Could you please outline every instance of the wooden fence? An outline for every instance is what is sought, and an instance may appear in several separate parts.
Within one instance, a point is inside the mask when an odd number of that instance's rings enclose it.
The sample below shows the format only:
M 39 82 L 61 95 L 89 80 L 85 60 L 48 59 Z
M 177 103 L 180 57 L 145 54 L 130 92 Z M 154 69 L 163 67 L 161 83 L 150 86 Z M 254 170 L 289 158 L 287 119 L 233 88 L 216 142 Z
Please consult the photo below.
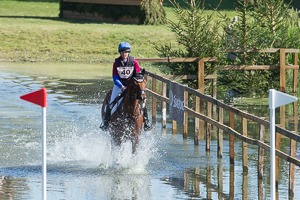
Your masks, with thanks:
M 185 113 L 183 136 L 185 138 L 187 138 L 188 130 L 188 118 L 192 116 L 195 120 L 194 142 L 197 146 L 200 140 L 206 139 L 206 151 L 210 152 L 211 137 L 212 129 L 216 129 L 217 135 L 218 157 L 222 158 L 223 154 L 223 138 L 224 134 L 229 134 L 229 150 L 230 164 L 234 166 L 235 157 L 234 143 L 236 139 L 241 140 L 243 144 L 242 151 L 243 172 L 248 172 L 248 144 L 257 146 L 258 150 L 258 179 L 262 180 L 263 175 L 264 157 L 265 151 L 270 151 L 269 138 L 265 131 L 269 129 L 270 122 L 264 119 L 245 112 L 231 106 L 227 105 L 221 101 L 208 95 L 204 94 L 204 78 L 210 78 L 216 80 L 216 76 L 204 77 L 204 63 L 210 61 L 214 61 L 214 58 L 205 58 L 201 59 L 195 58 L 179 58 L 175 59 L 165 58 L 159 59 L 137 59 L 141 62 L 198 62 L 199 70 L 198 75 L 199 89 L 193 89 L 185 86 L 185 98 L 184 103 Z M 289 164 L 289 196 L 294 197 L 294 187 L 295 165 L 300 167 L 300 161 L 296 156 L 296 143 L 300 141 L 300 137 L 298 134 L 298 102 L 293 103 L 294 127 L 294 131 L 285 130 L 286 119 L 285 121 L 285 106 L 280 107 L 280 125 L 276 125 L 276 181 L 276 185 L 278 190 L 279 164 L 280 159 L 287 161 Z M 294 50 L 278 49 L 280 54 L 280 66 L 223 66 L 223 70 L 276 70 L 280 70 L 280 90 L 285 92 L 286 86 L 286 80 L 285 75 L 286 69 L 294 69 L 293 88 L 293 92 L 297 91 L 298 69 L 298 50 Z M 161 101 L 162 115 L 162 126 L 166 128 L 166 106 L 169 101 L 167 94 L 168 87 L 170 84 L 171 80 L 147 71 L 147 77 L 149 81 L 148 91 L 152 97 L 152 119 L 155 124 L 156 118 L 158 101 Z M 253 138 L 249 137 L 248 129 L 249 123 L 256 124 L 259 128 L 258 138 Z M 289 152 L 285 152 L 280 149 L 280 143 L 282 136 L 290 141 L 289 148 Z M 294 65 L 286 65 L 286 53 L 294 53 Z M 229 126 L 224 123 L 225 113 L 229 114 Z M 172 121 L 172 129 L 174 134 L 177 129 L 177 125 L 176 121 Z M 234 182 L 234 169 L 232 173 L 230 170 L 230 180 Z M 235 127 L 239 121 L 240 118 L 242 131 Z M 259 180 L 259 190 L 262 190 L 263 184 Z M 189 99 L 196 99 L 190 106 Z M 262 193 L 259 193 L 259 199 L 263 199 Z M 234 189 L 233 185 L 230 189 L 230 194 Z M 158 88 L 159 84 L 162 87 Z

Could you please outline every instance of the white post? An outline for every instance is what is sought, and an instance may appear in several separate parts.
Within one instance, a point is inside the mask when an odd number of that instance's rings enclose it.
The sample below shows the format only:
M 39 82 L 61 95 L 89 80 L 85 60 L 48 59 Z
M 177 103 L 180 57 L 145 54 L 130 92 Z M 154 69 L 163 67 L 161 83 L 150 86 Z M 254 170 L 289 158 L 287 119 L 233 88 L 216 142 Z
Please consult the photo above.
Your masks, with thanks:
M 43 107 L 42 110 L 43 122 L 43 126 L 42 143 L 42 174 L 43 176 L 42 181 L 42 185 L 43 189 L 42 192 L 43 200 L 46 200 L 47 198 L 46 192 L 47 184 L 47 180 L 46 173 L 47 175 L 46 158 L 46 125 L 46 107 Z
M 275 170 L 276 165 L 275 158 L 275 153 L 276 149 L 275 142 L 276 137 L 275 132 L 275 110 L 276 108 L 293 102 L 298 100 L 298 98 L 279 91 L 273 90 L 275 89 L 270 89 L 269 92 L 269 99 L 270 119 L 270 147 L 270 175 L 270 183 L 271 199 L 274 200 L 276 199 L 276 195 L 275 174 Z
M 275 99 L 274 90 L 270 90 L 269 96 L 270 104 L 270 144 L 270 181 L 271 199 L 274 200 L 275 200 L 275 187 L 276 189 L 275 180 L 275 148 L 276 150 L 275 141 Z

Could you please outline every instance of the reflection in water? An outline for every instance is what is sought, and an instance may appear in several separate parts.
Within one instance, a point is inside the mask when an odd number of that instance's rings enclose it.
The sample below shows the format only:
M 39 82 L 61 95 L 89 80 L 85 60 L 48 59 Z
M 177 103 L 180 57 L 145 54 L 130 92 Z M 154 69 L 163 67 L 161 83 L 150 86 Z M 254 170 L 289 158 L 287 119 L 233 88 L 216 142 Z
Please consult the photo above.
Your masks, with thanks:
M 216 184 L 212 183 L 210 166 L 209 168 L 203 169 L 202 169 L 198 167 L 194 168 L 191 168 L 184 172 L 182 177 L 178 178 L 172 177 L 166 177 L 161 180 L 177 188 L 180 191 L 184 191 L 184 193 L 188 195 L 190 198 L 197 199 L 229 199 L 229 195 L 223 192 L 222 190 L 223 184 L 221 180 L 220 184 L 216 183 Z M 200 171 L 202 170 L 203 172 Z
M 111 83 L 96 79 L 87 79 L 89 80 L 84 79 L 80 80 L 74 79 L 56 79 L 58 80 L 54 80 L 59 84 L 53 84 L 53 82 L 45 82 L 45 86 L 50 93 L 55 94 L 60 94 L 58 98 L 61 102 L 70 103 L 77 103 L 96 104 L 100 104 L 106 93 L 110 88 L 111 90 Z
M 10 200 L 17 199 L 19 191 L 17 190 L 22 188 L 24 187 L 19 185 L 22 183 L 24 183 L 23 182 L 16 180 L 15 181 L 13 177 L 1 176 L 0 179 L 0 199 Z

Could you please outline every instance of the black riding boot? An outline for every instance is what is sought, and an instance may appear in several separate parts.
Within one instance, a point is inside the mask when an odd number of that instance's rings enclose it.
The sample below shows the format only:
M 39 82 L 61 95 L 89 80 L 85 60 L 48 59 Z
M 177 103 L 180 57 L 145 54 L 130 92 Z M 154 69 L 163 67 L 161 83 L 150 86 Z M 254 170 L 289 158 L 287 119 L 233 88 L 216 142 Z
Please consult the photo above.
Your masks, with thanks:
M 152 125 L 149 120 L 148 118 L 148 114 L 147 109 L 145 106 L 143 110 L 144 118 L 144 130 L 147 131 L 151 130 L 152 129 Z
M 111 110 L 109 106 L 107 106 L 104 118 L 102 124 L 100 125 L 100 129 L 104 130 L 102 131 L 106 131 L 108 130 L 111 113 Z

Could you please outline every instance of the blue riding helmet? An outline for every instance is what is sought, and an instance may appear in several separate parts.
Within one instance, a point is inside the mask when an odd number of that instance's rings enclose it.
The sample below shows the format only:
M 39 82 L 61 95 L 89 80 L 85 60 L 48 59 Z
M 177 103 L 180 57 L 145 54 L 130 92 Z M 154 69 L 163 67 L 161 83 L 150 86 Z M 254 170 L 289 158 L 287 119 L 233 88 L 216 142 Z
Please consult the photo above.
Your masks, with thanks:
M 120 53 L 122 51 L 126 51 L 130 52 L 131 50 L 131 45 L 127 42 L 121 42 L 118 47 L 118 52 Z

